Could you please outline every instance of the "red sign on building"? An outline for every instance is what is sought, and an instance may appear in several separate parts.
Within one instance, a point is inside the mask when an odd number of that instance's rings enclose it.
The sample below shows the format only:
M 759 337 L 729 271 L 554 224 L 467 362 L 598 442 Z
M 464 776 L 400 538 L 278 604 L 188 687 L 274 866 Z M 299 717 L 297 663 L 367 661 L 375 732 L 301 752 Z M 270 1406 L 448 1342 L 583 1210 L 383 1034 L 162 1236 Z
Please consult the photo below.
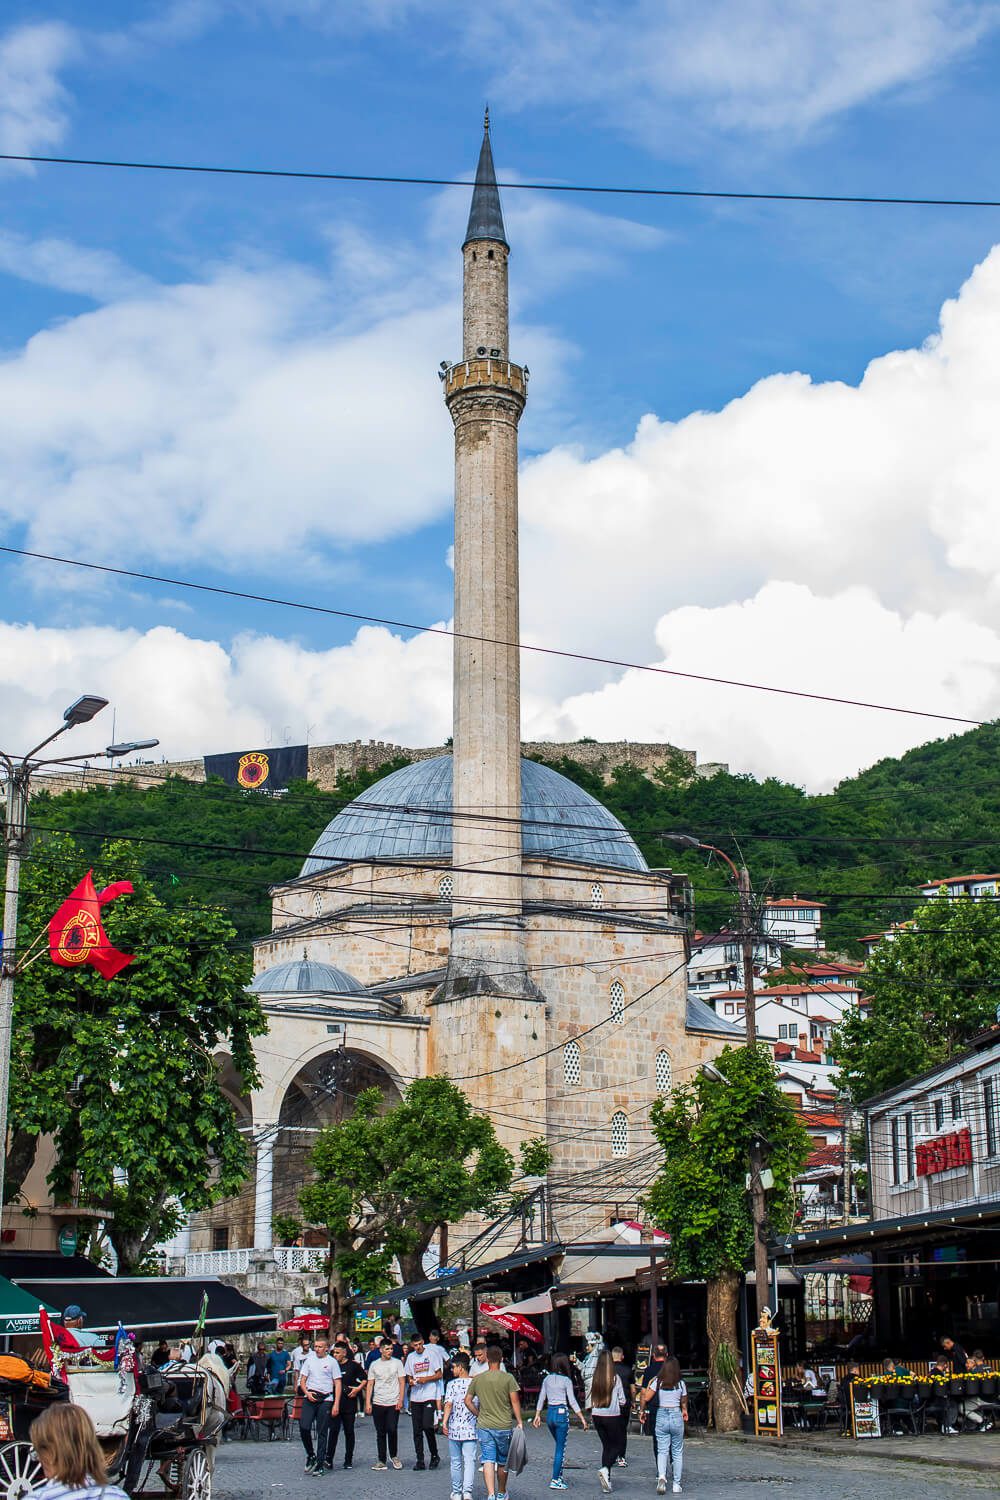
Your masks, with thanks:
M 959 1131 L 946 1134 L 929 1141 L 916 1143 L 916 1172 L 918 1177 L 932 1175 L 962 1166 L 971 1165 L 972 1159 L 970 1129 L 964 1128 Z

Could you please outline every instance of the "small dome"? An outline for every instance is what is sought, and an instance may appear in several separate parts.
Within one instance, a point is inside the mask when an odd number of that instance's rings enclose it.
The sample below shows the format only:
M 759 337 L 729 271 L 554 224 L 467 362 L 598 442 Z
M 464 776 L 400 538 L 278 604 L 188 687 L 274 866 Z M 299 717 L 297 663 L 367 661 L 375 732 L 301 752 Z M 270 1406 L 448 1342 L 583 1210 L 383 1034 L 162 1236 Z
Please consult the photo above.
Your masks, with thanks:
M 338 814 L 318 838 L 300 873 L 307 877 L 337 864 L 392 859 L 449 861 L 452 855 L 452 757 L 447 754 L 405 766 L 372 785 Z M 562 859 L 588 865 L 646 872 L 647 864 L 625 827 L 596 799 L 550 766 L 524 758 L 521 763 L 523 852 L 526 857 Z
M 364 987 L 355 977 L 332 965 L 303 957 L 273 965 L 255 976 L 247 988 L 250 992 L 265 995 L 294 993 L 321 994 L 327 993 L 340 995 L 364 992 Z

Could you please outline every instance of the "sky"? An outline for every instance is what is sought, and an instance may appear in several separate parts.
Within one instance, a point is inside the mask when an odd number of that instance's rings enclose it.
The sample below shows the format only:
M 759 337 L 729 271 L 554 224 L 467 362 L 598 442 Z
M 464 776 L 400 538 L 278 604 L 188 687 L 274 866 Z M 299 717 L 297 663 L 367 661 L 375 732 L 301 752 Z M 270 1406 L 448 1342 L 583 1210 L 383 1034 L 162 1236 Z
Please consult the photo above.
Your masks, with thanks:
M 7 0 L 0 22 L 0 153 L 470 180 L 487 100 L 511 253 L 512 354 L 533 372 L 521 434 L 522 629 L 526 642 L 613 660 L 922 710 L 926 716 L 860 709 L 525 652 L 523 671 L 524 738 L 667 740 L 734 768 L 823 790 L 878 759 L 1000 712 L 1000 209 L 782 203 L 517 190 L 516 182 L 943 198 L 1000 198 L 1000 3 L 984 0 L 542 0 L 502 7 L 460 7 L 437 0 L 91 0 Z M 167 759 L 273 744 L 371 739 L 434 745 L 450 734 L 450 642 L 418 628 L 451 621 L 452 433 L 435 372 L 460 352 L 461 253 L 469 188 L 285 180 L 0 161 L 0 542 L 13 547 L 341 611 L 330 615 L 0 554 L 0 750 L 26 750 L 83 690 L 111 699 L 117 738 L 157 736 Z M 81 755 L 111 738 L 98 724 L 63 743 Z M 406 622 L 412 629 L 361 623 L 352 614 Z

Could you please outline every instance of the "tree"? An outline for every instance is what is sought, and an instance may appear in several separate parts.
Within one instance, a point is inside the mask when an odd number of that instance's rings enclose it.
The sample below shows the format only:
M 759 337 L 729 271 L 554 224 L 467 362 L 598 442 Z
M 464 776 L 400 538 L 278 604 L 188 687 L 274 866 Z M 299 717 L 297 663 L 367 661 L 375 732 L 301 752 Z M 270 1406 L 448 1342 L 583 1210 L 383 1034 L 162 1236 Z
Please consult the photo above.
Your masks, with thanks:
M 331 1319 L 338 1319 L 353 1287 L 372 1296 L 392 1284 L 391 1265 L 398 1258 L 405 1282 L 420 1279 L 422 1256 L 438 1226 L 456 1222 L 472 1212 L 489 1212 L 499 1194 L 509 1189 L 514 1167 L 512 1156 L 498 1143 L 491 1121 L 473 1112 L 465 1095 L 444 1076 L 412 1081 L 399 1103 L 388 1108 L 379 1089 L 364 1090 L 351 1117 L 322 1131 L 311 1154 L 315 1178 L 299 1195 L 305 1217 L 325 1230 L 330 1242 L 329 1307 Z
M 17 1195 L 33 1162 L 41 1135 L 53 1136 L 57 1159 L 49 1179 L 54 1191 L 114 1211 L 107 1231 L 123 1271 L 135 1271 L 156 1242 L 174 1232 L 185 1216 L 237 1191 L 249 1171 L 249 1149 L 219 1082 L 213 1052 L 223 1045 L 248 1088 L 258 1081 L 251 1039 L 267 1030 L 258 1001 L 244 990 L 251 974 L 248 954 L 234 950 L 235 930 L 226 912 L 208 906 L 165 906 L 140 873 L 128 847 L 113 844 L 104 850 L 94 872 L 98 887 L 112 879 L 131 878 L 136 891 L 105 908 L 103 918 L 111 943 L 136 957 L 115 979 L 106 982 L 90 966 L 72 969 L 53 966 L 44 952 L 17 980 L 11 1086 L 12 1139 L 7 1158 L 10 1198 Z M 23 870 L 22 927 L 26 942 L 43 934 L 51 914 L 89 868 L 71 839 L 36 840 Z
M 1000 912 L 994 902 L 939 897 L 923 904 L 914 923 L 878 945 L 866 964 L 865 987 L 872 1000 L 866 1012 L 852 1012 L 834 1035 L 834 1053 L 841 1075 L 855 1099 L 863 1100 L 953 1056 L 995 1018 L 1000 967 Z
M 774 1184 L 769 1193 L 769 1222 L 778 1232 L 792 1222 L 792 1182 L 809 1155 L 810 1139 L 789 1103 L 781 1097 L 769 1052 L 761 1047 L 726 1048 L 714 1064 L 729 1082 L 722 1083 L 700 1074 L 652 1107 L 653 1130 L 664 1154 L 664 1165 L 644 1204 L 653 1221 L 671 1235 L 671 1271 L 675 1278 L 694 1277 L 707 1281 L 707 1318 L 714 1417 L 718 1430 L 730 1430 L 739 1424 L 738 1400 L 718 1358 L 721 1348 L 738 1346 L 738 1294 L 741 1274 L 753 1255 L 753 1228 L 746 1182 L 752 1139 L 761 1137 Z

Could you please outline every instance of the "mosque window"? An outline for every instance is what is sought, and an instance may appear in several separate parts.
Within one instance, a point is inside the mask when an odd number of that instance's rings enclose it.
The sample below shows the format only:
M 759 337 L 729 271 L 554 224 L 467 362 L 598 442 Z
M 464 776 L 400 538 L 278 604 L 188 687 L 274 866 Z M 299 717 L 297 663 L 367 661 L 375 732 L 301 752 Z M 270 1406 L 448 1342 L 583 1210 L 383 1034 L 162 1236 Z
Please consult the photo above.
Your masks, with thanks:
M 669 1052 L 665 1049 L 661 1049 L 656 1053 L 655 1062 L 655 1084 L 657 1092 L 662 1095 L 670 1092 L 672 1085 L 672 1066 Z
M 313 902 L 313 914 L 315 918 L 322 916 L 323 912 L 323 899 L 321 894 L 317 893 L 314 897 Z
M 610 1007 L 611 1019 L 613 1023 L 619 1025 L 624 1023 L 625 1015 L 625 988 L 619 980 L 614 980 L 610 988 Z
M 453 889 L 454 891 L 453 879 L 451 875 L 443 875 L 439 881 L 438 886 L 438 893 L 439 899 L 443 902 L 450 902 L 453 897 Z
M 563 1053 L 564 1081 L 567 1086 L 578 1086 L 581 1081 L 581 1055 L 579 1046 L 576 1041 L 570 1041 L 564 1046 Z
M 623 1157 L 628 1155 L 629 1145 L 628 1119 L 623 1111 L 617 1111 L 612 1115 L 611 1124 L 611 1155 L 617 1157 Z
M 591 905 L 593 909 L 598 910 L 602 909 L 604 905 L 604 890 L 602 885 L 597 882 L 591 884 Z

